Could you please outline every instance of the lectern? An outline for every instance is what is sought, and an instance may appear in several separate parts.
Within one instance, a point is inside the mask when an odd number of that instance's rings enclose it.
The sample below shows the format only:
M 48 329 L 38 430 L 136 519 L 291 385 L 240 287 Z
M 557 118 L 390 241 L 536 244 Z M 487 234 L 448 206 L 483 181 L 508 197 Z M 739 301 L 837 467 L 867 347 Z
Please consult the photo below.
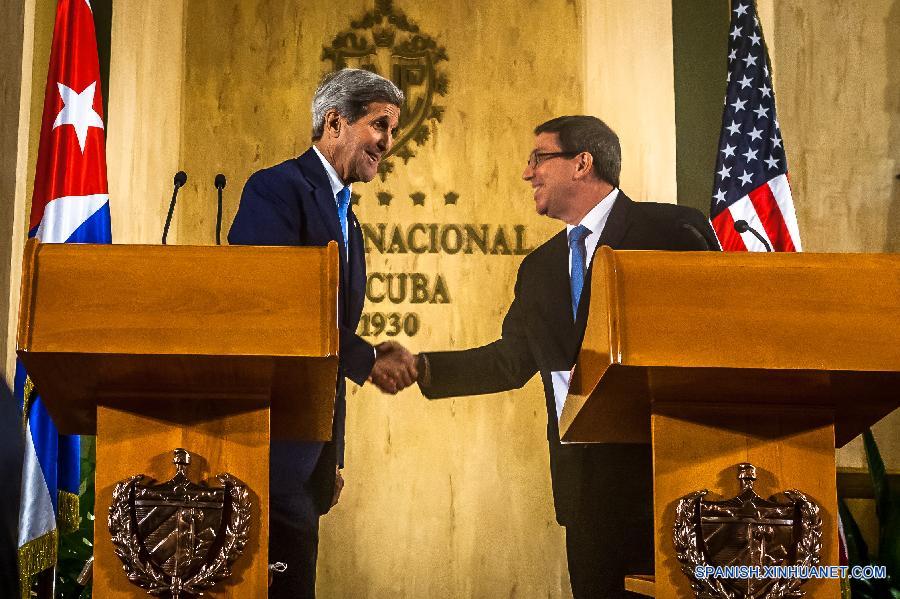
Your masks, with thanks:
M 147 593 L 127 580 L 109 537 L 107 519 L 115 483 L 141 473 L 163 482 L 173 476 L 172 451 L 183 447 L 194 457 L 187 476 L 197 483 L 227 472 L 246 486 L 252 503 L 248 541 L 229 578 L 215 587 L 214 597 L 265 597 L 267 593 L 269 439 L 326 440 L 330 438 L 337 367 L 338 333 L 337 327 L 338 253 L 334 242 L 322 248 L 41 244 L 33 240 L 26 245 L 17 343 L 19 355 L 61 433 L 97 435 L 94 571 L 94 597 L 145 597 Z
M 822 529 L 821 565 L 838 565 L 835 448 L 842 446 L 898 406 L 900 382 L 900 256 L 848 254 L 742 254 L 618 251 L 603 246 L 595 256 L 587 330 L 560 423 L 563 442 L 653 443 L 655 576 L 626 578 L 627 588 L 659 599 L 694 596 L 676 558 L 672 535 L 677 499 L 703 488 L 723 499 L 737 495 L 736 465 L 747 461 L 757 466 L 759 495 L 767 496 L 794 487 L 809 496 L 821 507 Z M 838 580 L 811 580 L 802 587 L 810 597 L 839 597 Z

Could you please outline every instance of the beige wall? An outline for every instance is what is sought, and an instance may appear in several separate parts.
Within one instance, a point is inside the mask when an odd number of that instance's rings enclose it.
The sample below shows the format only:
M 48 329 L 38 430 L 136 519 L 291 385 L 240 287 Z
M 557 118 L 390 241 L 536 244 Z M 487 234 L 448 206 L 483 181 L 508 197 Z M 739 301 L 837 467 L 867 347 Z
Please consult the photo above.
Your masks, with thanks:
M 340 505 L 323 521 L 319 583 L 322 596 L 564 596 L 569 594 L 562 531 L 555 523 L 550 493 L 543 398 L 537 379 L 521 391 L 483 398 L 426 402 L 414 390 L 389 399 L 366 387 L 349 391 L 346 491 Z M 534 214 L 529 188 L 520 178 L 536 123 L 560 114 L 598 111 L 619 129 L 633 163 L 626 173 L 630 194 L 674 200 L 674 145 L 671 52 L 646 52 L 641 65 L 668 74 L 662 79 L 638 75 L 638 69 L 608 70 L 602 57 L 631 38 L 610 36 L 655 11 L 661 13 L 656 27 L 639 36 L 665 48 L 672 15 L 648 3 L 628 9 L 610 2 L 574 3 L 552 0 L 520 7 L 457 0 L 434 12 L 429 5 L 399 2 L 395 5 L 445 48 L 449 60 L 439 66 L 449 80 L 449 94 L 435 101 L 445 108 L 443 118 L 406 166 L 400 160 L 387 180 L 353 188 L 362 197 L 356 211 L 365 225 L 407 228 L 416 223 L 487 225 L 491 228 L 526 226 L 525 244 L 533 248 L 560 227 Z M 178 243 L 213 243 L 215 205 L 211 179 L 220 171 L 227 175 L 225 231 L 237 208 L 240 188 L 251 172 L 300 153 L 308 146 L 309 104 L 315 83 L 331 66 L 320 59 L 324 45 L 372 6 L 364 2 L 299 7 L 278 2 L 184 2 L 181 38 L 169 28 L 165 43 L 145 34 L 160 32 L 153 9 L 136 2 L 115 4 L 109 136 L 110 190 L 135 190 L 113 210 L 116 242 L 155 241 L 144 231 L 161 229 L 170 172 L 182 167 L 190 175 L 176 211 L 174 237 Z M 449 292 L 449 304 L 372 303 L 369 312 L 416 314 L 421 326 L 416 336 L 398 338 L 415 350 L 473 346 L 496 338 L 521 255 L 381 254 L 373 247 L 367 260 L 370 272 L 426 274 L 432 287 L 440 275 Z M 616 97 L 635 97 L 657 120 L 645 122 L 619 107 Z M 646 177 L 635 164 L 669 164 Z M 386 192 L 395 196 L 389 207 L 378 205 L 376 194 Z M 425 193 L 424 205 L 414 206 L 409 194 Z M 666 130 L 663 144 L 654 139 L 654 127 Z M 141 184 L 152 190 L 139 208 Z M 443 201 L 450 191 L 459 196 L 455 205 Z M 170 78 L 181 68 L 184 82 Z M 591 99 L 586 99 L 585 80 L 590 81 Z M 598 22 L 606 33 L 594 35 Z
M 779 1 L 761 14 L 770 41 L 778 112 L 788 157 L 791 182 L 805 252 L 900 252 L 900 166 L 900 36 L 900 3 L 895 1 L 822 3 L 805 0 Z M 896 411 L 873 429 L 881 450 L 891 469 L 900 470 L 900 411 Z M 839 467 L 865 467 L 862 443 L 858 439 L 837 454 Z

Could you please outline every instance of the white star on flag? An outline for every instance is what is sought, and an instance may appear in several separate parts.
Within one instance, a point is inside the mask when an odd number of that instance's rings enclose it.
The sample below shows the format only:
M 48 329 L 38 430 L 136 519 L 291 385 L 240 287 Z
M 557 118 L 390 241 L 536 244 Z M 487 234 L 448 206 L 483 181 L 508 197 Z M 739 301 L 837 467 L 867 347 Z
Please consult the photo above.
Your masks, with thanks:
M 714 193 L 714 196 L 717 202 L 723 202 L 725 201 L 726 193 L 723 189 L 719 189 L 715 195 Z
M 755 32 L 748 38 L 752 41 L 752 45 L 759 45 L 761 37 L 755 34 Z
M 738 134 L 740 129 L 740 125 L 737 121 L 733 121 L 732 125 L 726 127 L 726 128 L 730 133 L 732 135 Z
M 736 99 L 734 103 L 730 105 L 735 108 L 735 112 L 746 109 L 745 108 L 747 101 L 748 100 L 744 100 Z
M 757 141 L 761 139 L 761 135 L 763 131 L 759 130 L 755 127 L 754 128 L 749 134 L 750 138 Z
M 768 158 L 763 161 L 768 165 L 770 169 L 779 167 L 778 166 L 778 160 L 773 157 Z
M 734 30 L 730 34 L 733 39 L 736 39 L 741 36 L 742 32 L 741 28 L 739 26 L 735 26 Z
M 749 6 L 741 4 L 733 11 L 735 13 L 737 17 L 743 16 L 746 12 Z
M 776 134 L 776 137 L 770 138 L 773 143 L 773 147 L 781 147 L 782 140 Z
M 730 174 L 731 167 L 727 167 L 723 165 L 721 170 L 716 173 L 721 176 L 722 180 L 723 180 L 731 175 Z
M 750 183 L 752 179 L 752 175 L 745 170 L 743 174 L 744 175 L 742 175 L 738 177 L 742 182 L 743 185 L 746 185 Z
M 748 164 L 752 161 L 756 159 L 757 157 L 758 150 L 755 150 L 748 148 L 748 151 L 743 154 L 742 154 L 745 158 Z
M 104 128 L 102 119 L 93 107 L 96 85 L 96 80 L 79 93 L 61 83 L 57 83 L 60 95 L 64 105 L 53 123 L 53 129 L 65 125 L 72 125 L 75 129 L 81 151 L 84 152 L 87 133 L 90 127 Z
M 732 157 L 734 156 L 734 152 L 736 149 L 736 147 L 729 144 L 726 144 L 725 148 L 722 149 L 721 152 L 724 153 L 726 158 L 728 157 Z
M 742 89 L 747 88 L 745 87 L 750 87 L 751 81 L 753 80 L 745 76 L 739 81 Z
M 758 88 L 761 93 L 763 97 L 771 97 L 771 88 L 770 88 L 764 83 L 762 87 Z
M 747 54 L 749 55 L 742 60 L 744 60 L 747 67 L 754 66 L 755 66 L 756 62 L 756 57 L 751 54 Z
M 752 111 L 757 114 L 759 119 L 760 118 L 767 118 L 768 116 L 768 111 L 769 109 L 761 105 L 756 109 Z

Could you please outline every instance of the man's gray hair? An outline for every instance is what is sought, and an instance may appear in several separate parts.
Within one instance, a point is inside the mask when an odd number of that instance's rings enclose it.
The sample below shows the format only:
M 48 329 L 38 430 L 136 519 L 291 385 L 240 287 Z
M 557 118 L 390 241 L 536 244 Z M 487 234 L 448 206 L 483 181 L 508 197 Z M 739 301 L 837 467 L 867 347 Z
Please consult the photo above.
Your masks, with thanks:
M 374 102 L 383 102 L 402 107 L 404 100 L 404 94 L 394 83 L 369 70 L 345 68 L 327 75 L 315 92 L 312 103 L 312 140 L 315 142 L 323 136 L 325 115 L 330 109 L 335 109 L 352 124 L 367 113 L 368 105 Z
M 621 168 L 621 149 L 618 137 L 612 129 L 601 120 L 593 116 L 577 115 L 557 117 L 539 125 L 534 131 L 535 135 L 542 133 L 557 133 L 560 147 L 563 152 L 577 154 L 585 151 L 592 155 L 594 173 L 597 178 L 618 188 Z

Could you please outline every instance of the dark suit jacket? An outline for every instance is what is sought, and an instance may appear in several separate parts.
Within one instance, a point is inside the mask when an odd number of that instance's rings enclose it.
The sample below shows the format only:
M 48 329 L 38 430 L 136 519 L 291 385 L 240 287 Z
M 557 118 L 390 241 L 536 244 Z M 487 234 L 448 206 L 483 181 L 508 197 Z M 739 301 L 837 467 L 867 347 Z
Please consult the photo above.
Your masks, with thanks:
M 590 299 L 590 282 L 592 267 L 588 270 L 576 320 L 572 318 L 566 230 L 563 230 L 525 257 L 519 269 L 513 302 L 503 322 L 501 339 L 482 347 L 459 351 L 428 353 L 430 384 L 421 390 L 428 398 L 435 398 L 498 392 L 522 387 L 537 372 L 541 373 L 547 405 L 548 419 L 547 431 L 555 507 L 559 524 L 566 525 L 573 521 L 583 475 L 585 445 L 561 445 L 550 372 L 569 370 L 575 363 L 585 331 Z M 703 250 L 708 245 L 717 249 L 718 244 L 707 219 L 697 210 L 677 205 L 633 202 L 620 191 L 597 246 L 607 245 L 615 249 L 677 250 Z M 697 230 L 693 233 L 683 226 L 687 222 Z M 703 236 L 706 243 L 699 239 L 697 233 Z
M 344 376 L 361 385 L 367 378 L 374 363 L 374 352 L 371 345 L 354 333 L 363 308 L 366 279 L 364 245 L 359 223 L 352 210 L 348 210 L 349 261 L 344 247 L 335 198 L 325 169 L 315 151 L 311 147 L 302 156 L 254 173 L 244 187 L 239 208 L 228 236 L 229 243 L 248 245 L 321 246 L 333 240 L 338 242 L 340 250 L 340 275 L 338 320 L 340 337 L 340 354 L 332 440 L 326 444 L 307 444 L 291 447 L 284 444 L 273 446 L 272 459 L 273 488 L 289 490 L 309 481 L 306 487 L 312 487 L 321 513 L 327 512 L 332 498 L 335 465 L 343 465 L 344 435 L 346 407 Z M 276 477 L 284 479 L 275 484 Z

